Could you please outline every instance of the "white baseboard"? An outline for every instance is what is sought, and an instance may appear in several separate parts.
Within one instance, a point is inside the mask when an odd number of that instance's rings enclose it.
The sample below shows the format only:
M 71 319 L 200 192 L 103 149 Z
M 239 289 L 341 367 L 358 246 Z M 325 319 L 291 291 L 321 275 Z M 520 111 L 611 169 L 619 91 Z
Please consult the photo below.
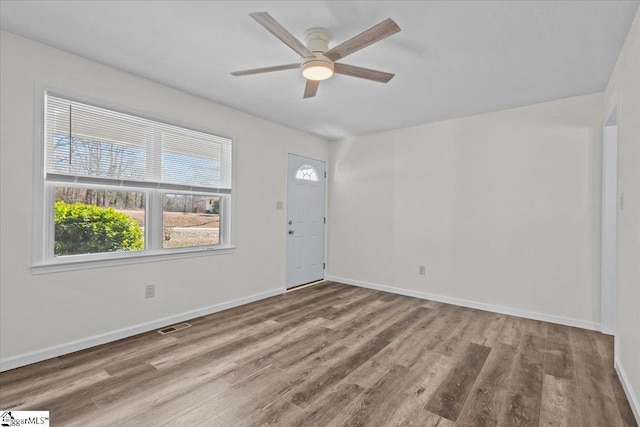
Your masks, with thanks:
M 218 304 L 186 312 L 106 333 L 42 349 L 6 358 L 0 360 L 0 372 L 34 363 L 74 352 L 157 329 L 170 325 L 210 314 L 266 298 L 284 293 L 284 288 L 279 288 Z
M 640 426 L 640 401 L 636 395 L 631 385 L 627 375 L 619 359 L 616 356 L 615 363 L 615 368 L 624 390 L 634 415 L 636 421 Z
M 424 299 L 492 312 L 537 320 L 569 326 L 598 331 L 600 330 L 600 324 L 595 322 L 542 313 L 523 310 L 462 299 L 417 291 L 399 288 L 357 280 L 333 276 L 328 275 L 327 280 L 338 282 L 371 289 Z

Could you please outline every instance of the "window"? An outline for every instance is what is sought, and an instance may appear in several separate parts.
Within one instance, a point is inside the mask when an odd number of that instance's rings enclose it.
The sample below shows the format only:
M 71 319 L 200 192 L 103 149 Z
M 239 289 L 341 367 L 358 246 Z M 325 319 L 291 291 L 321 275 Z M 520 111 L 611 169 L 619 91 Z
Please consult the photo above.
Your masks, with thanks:
M 298 170 L 296 174 L 296 179 L 315 181 L 319 181 L 318 175 L 315 169 L 310 165 L 302 165 Z
M 232 144 L 229 139 L 71 100 L 45 93 L 45 98 L 43 230 L 45 238 L 41 260 L 43 264 L 61 261 L 110 259 L 116 257 L 162 254 L 230 247 L 231 160 Z
M 220 197 L 176 194 L 166 193 L 163 197 L 163 248 L 175 248 L 208 245 L 218 245 L 220 241 L 219 230 L 219 217 Z

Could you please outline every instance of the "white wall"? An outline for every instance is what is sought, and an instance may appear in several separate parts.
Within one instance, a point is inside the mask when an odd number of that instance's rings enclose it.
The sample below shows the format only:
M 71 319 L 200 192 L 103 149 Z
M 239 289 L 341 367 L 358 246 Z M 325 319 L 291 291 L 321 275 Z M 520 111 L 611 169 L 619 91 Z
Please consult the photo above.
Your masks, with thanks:
M 604 113 L 608 114 L 614 105 L 618 104 L 619 182 L 619 191 L 624 193 L 624 208 L 619 211 L 618 236 L 618 309 L 617 313 L 618 329 L 616 336 L 617 350 L 616 357 L 620 375 L 637 418 L 640 423 L 640 231 L 640 9 L 635 17 L 605 93 L 605 101 Z
M 1 206 L 0 317 L 0 357 L 6 361 L 15 356 L 121 329 L 213 305 L 274 290 L 283 290 L 285 281 L 285 230 L 284 211 L 276 211 L 276 200 L 285 200 L 286 155 L 288 151 L 320 159 L 327 159 L 327 141 L 293 130 L 76 56 L 3 32 L 0 39 L 1 102 L 0 107 Z M 231 254 L 33 276 L 30 270 L 32 262 L 32 216 L 34 137 L 34 91 L 37 84 L 46 85 L 138 111 L 219 132 L 233 138 L 236 169 L 234 185 L 234 241 L 237 251 Z M 144 285 L 156 283 L 156 298 L 144 299 Z
M 505 308 L 520 313 L 587 327 L 598 327 L 600 307 L 599 287 L 600 183 L 602 94 L 594 94 L 454 120 L 347 139 L 330 144 L 329 256 L 328 273 L 330 277 L 367 284 L 390 286 L 412 295 L 431 295 Z M 418 275 L 418 265 L 426 265 L 426 276 Z

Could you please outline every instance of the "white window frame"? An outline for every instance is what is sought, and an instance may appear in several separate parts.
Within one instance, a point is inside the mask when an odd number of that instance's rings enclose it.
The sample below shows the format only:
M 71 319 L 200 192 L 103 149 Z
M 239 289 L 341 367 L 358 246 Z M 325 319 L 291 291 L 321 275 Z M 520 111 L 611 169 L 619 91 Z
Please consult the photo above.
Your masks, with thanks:
M 168 187 L 160 189 L 131 186 L 113 186 L 96 179 L 94 183 L 79 183 L 65 180 L 57 181 L 46 180 L 45 161 L 45 101 L 47 93 L 66 99 L 187 129 L 231 139 L 217 132 L 144 113 L 94 100 L 89 97 L 72 95 L 67 92 L 44 87 L 36 86 L 34 105 L 35 134 L 34 149 L 33 245 L 32 275 L 128 264 L 234 253 L 235 249 L 232 238 L 233 202 L 232 194 L 225 194 L 203 191 L 187 191 Z M 88 254 L 83 254 L 55 257 L 53 253 L 54 235 L 54 213 L 53 206 L 55 201 L 54 190 L 56 186 L 99 189 L 110 189 L 122 191 L 137 191 L 145 193 L 145 244 L 143 250 Z M 195 246 L 183 248 L 162 248 L 163 226 L 162 197 L 163 193 L 221 197 L 220 208 L 219 245 Z M 235 175 L 235 159 L 232 155 L 232 183 Z

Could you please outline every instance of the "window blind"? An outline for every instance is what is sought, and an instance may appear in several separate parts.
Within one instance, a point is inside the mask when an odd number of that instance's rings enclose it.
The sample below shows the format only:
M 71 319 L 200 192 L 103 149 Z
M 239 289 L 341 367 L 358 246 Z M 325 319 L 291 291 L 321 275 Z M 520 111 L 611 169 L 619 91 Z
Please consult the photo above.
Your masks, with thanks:
M 146 187 L 175 190 L 201 191 L 231 193 L 232 143 L 230 139 L 73 101 L 47 94 L 45 120 L 45 169 L 48 180 Z

